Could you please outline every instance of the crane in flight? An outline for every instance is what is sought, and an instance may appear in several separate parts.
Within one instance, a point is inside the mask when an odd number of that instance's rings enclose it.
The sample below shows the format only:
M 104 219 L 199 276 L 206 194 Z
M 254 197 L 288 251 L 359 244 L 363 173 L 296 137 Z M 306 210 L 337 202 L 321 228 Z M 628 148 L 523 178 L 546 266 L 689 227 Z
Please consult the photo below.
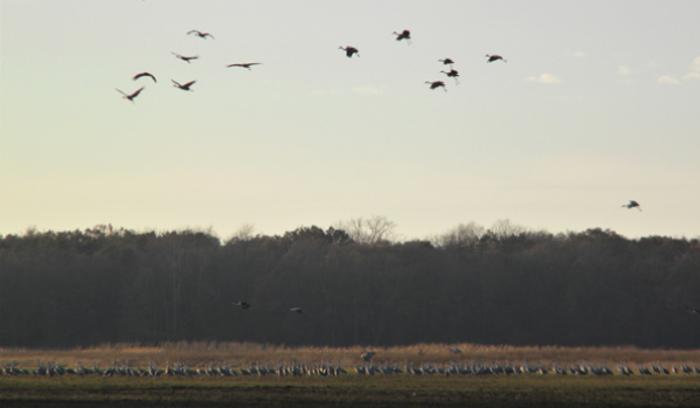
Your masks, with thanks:
M 184 84 L 182 84 L 176 81 L 171 79 L 172 83 L 173 81 L 173 86 L 180 89 L 184 91 L 192 91 L 191 88 L 192 85 L 196 83 L 196 80 L 191 81 Z
M 348 58 L 350 58 L 356 55 L 359 57 L 359 50 L 356 48 L 352 46 L 344 46 L 346 47 L 340 46 L 339 49 L 343 50 Z
M 624 208 L 631 209 L 635 208 L 639 210 L 640 211 L 642 210 L 640 205 L 637 201 L 633 200 L 630 200 L 627 204 L 623 204 L 622 207 Z
M 455 82 L 458 84 L 459 84 L 459 80 L 458 79 L 459 75 L 459 71 L 458 71 L 454 69 L 450 69 L 450 71 L 440 71 L 440 72 L 445 74 L 447 77 L 454 78 Z
M 188 64 L 191 63 L 192 60 L 195 60 L 199 58 L 199 56 L 186 56 L 173 52 L 172 53 L 175 57 L 188 63 Z
M 438 88 L 442 88 L 445 92 L 447 92 L 445 84 L 443 81 L 425 81 L 425 83 L 430 85 L 430 89 L 433 90 Z
M 290 312 L 298 314 L 303 314 L 303 309 L 300 307 L 293 307 L 289 309 Z
M 239 307 L 244 310 L 251 308 L 251 304 L 246 301 L 242 300 L 238 300 L 240 301 L 233 302 L 233 304 Z
M 213 39 L 215 39 L 213 35 L 210 33 L 206 32 L 202 32 L 198 30 L 191 30 L 186 34 L 190 35 L 194 34 L 203 39 L 208 39 L 206 38 L 211 37 Z
M 396 40 L 398 41 L 407 40 L 411 40 L 411 34 L 410 30 L 406 29 L 402 30 L 404 31 L 398 32 L 394 31 L 392 34 L 396 36 Z
M 451 59 L 449 58 L 445 58 L 443 59 L 439 59 L 438 62 L 440 62 L 444 64 L 445 65 L 453 65 L 454 63 L 455 62 Z
M 263 63 L 255 62 L 251 62 L 249 63 L 236 63 L 230 64 L 226 66 L 227 68 L 236 67 L 244 68 L 250 70 L 252 69 L 250 68 L 256 65 L 260 65 Z
M 489 54 L 486 54 L 487 62 L 490 63 L 497 61 L 508 62 L 502 56 L 494 54 L 493 55 Z
M 154 83 L 157 83 L 157 81 L 156 77 L 152 74 L 148 72 L 142 72 L 133 76 L 132 79 L 135 81 L 143 77 L 148 77 L 152 79 Z
M 130 94 L 128 94 L 119 89 L 115 90 L 121 94 L 122 94 L 123 98 L 128 100 L 134 103 L 134 99 L 145 89 L 145 87 L 141 87 L 135 91 Z

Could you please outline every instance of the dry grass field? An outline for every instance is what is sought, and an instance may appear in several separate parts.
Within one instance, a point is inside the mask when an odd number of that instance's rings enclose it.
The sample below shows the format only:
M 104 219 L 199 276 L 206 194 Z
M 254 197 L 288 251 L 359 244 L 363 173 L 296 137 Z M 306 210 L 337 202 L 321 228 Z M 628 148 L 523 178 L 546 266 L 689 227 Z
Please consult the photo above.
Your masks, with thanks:
M 672 365 L 687 364 L 700 366 L 700 349 L 688 350 L 651 350 L 632 347 L 565 347 L 547 346 L 537 347 L 493 346 L 470 344 L 422 344 L 384 348 L 378 347 L 355 347 L 339 348 L 317 347 L 291 347 L 246 343 L 231 343 L 183 342 L 149 346 L 127 344 L 105 345 L 96 347 L 62 350 L 20 349 L 0 349 L 0 364 L 15 362 L 22 367 L 29 368 L 37 366 L 39 362 L 52 362 L 69 366 L 77 364 L 107 366 L 116 363 L 133 366 L 148 366 L 151 362 L 160 365 L 179 363 L 192 367 L 201 367 L 210 364 L 219 364 L 237 367 L 259 364 L 276 365 L 282 363 L 319 364 L 327 363 L 348 367 L 361 363 L 360 354 L 364 351 L 371 350 L 376 352 L 375 362 L 400 364 L 443 363 L 459 361 L 469 362 L 556 365 L 566 365 L 582 363 L 613 366 L 620 363 L 625 363 L 632 367 L 645 364 Z M 462 353 L 455 354 L 449 350 L 458 347 Z

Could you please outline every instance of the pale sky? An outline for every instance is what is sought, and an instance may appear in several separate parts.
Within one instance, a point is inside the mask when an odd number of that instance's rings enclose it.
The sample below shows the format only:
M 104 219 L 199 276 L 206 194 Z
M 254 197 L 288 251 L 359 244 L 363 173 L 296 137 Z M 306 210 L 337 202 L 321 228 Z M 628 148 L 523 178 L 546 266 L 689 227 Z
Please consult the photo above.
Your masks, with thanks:
M 197 0 L 1 0 L 0 105 L 0 234 L 21 232 L 31 225 L 41 230 L 86 228 L 102 222 L 133 229 L 211 228 L 224 238 L 248 222 L 260 233 L 275 234 L 304 225 L 326 226 L 354 217 L 383 215 L 394 221 L 402 238 L 424 238 L 470 220 L 487 226 L 499 219 L 554 232 L 602 227 L 630 236 L 657 235 L 700 236 L 700 1 L 469 1 Z M 448 92 L 429 90 L 423 81 L 443 79 L 438 58 L 453 58 L 461 76 L 459 86 L 447 79 Z M 121 98 L 114 88 L 132 92 L 142 84 L 147 87 L 133 104 Z M 190 94 L 171 87 L 170 80 L 198 80 Z M 395 42 L 391 31 L 411 29 L 412 44 Z M 252 71 L 225 68 L 226 63 L 261 61 Z M 348 60 L 337 47 L 353 44 L 362 56 Z M 131 81 L 132 74 L 150 70 L 160 81 Z M 170 51 L 201 56 L 190 65 L 173 58 Z M 211 32 L 217 38 L 204 40 L 185 34 L 192 28 Z M 502 54 L 509 62 L 486 64 L 486 53 Z M 643 212 L 621 209 L 630 198 L 641 202 Z

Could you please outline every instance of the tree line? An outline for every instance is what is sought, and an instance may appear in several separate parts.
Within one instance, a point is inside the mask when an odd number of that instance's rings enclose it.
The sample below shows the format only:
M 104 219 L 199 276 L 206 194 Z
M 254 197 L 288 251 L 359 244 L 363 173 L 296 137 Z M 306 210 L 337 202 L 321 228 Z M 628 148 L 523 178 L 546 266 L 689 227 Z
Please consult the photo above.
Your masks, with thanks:
M 85 230 L 37 232 L 0 236 L 0 346 L 63 347 L 123 342 L 156 343 L 164 341 L 245 341 L 295 345 L 393 345 L 426 342 L 465 342 L 524 345 L 636 345 L 644 347 L 700 347 L 700 316 L 690 310 L 700 307 L 700 243 L 696 240 L 654 236 L 630 240 L 612 231 L 597 229 L 561 234 L 527 230 L 503 221 L 487 229 L 474 224 L 462 225 L 429 240 L 391 241 L 393 224 L 382 218 L 354 221 L 323 229 L 315 226 L 299 228 L 277 236 L 257 235 L 248 227 L 226 242 L 205 231 L 138 232 L 104 225 Z M 232 304 L 241 299 L 253 305 L 246 311 Z M 302 307 L 304 314 L 289 313 L 289 307 Z

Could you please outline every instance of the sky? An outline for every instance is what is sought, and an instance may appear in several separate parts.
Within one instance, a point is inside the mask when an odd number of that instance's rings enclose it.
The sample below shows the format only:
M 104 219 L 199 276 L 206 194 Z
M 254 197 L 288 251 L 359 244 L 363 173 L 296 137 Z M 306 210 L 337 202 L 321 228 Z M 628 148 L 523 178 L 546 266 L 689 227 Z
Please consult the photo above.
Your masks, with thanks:
M 191 1 L 157 0 L 0 0 L 0 234 L 24 232 L 27 228 L 69 230 L 107 223 L 136 230 L 156 229 L 210 228 L 224 238 L 246 223 L 254 225 L 258 233 L 276 234 L 305 225 L 327 226 L 352 218 L 382 215 L 395 222 L 401 238 L 424 238 L 471 221 L 487 226 L 500 219 L 553 232 L 608 228 L 630 237 L 658 235 L 700 237 L 700 23 L 700 1 L 600 1 L 540 0 L 526 1 L 403 0 Z M 459 84 L 441 74 L 440 58 L 455 59 Z M 174 88 L 169 80 L 198 80 L 190 94 Z M 132 103 L 121 98 L 115 87 L 130 93 L 144 84 L 146 90 Z M 232 62 L 263 62 L 250 71 L 224 67 Z M 412 43 L 397 42 L 391 32 L 410 28 Z M 340 45 L 357 46 L 361 57 L 346 59 Z M 185 34 L 192 29 L 211 32 L 216 38 L 205 40 Z M 448 91 L 430 90 L 424 81 L 444 80 Z M 177 60 L 170 52 L 201 56 L 190 64 Z M 150 71 L 159 79 L 131 81 L 132 74 Z M 621 208 L 629 199 L 640 201 L 643 212 Z M 508 62 L 486 63 L 485 54 L 502 54 Z

